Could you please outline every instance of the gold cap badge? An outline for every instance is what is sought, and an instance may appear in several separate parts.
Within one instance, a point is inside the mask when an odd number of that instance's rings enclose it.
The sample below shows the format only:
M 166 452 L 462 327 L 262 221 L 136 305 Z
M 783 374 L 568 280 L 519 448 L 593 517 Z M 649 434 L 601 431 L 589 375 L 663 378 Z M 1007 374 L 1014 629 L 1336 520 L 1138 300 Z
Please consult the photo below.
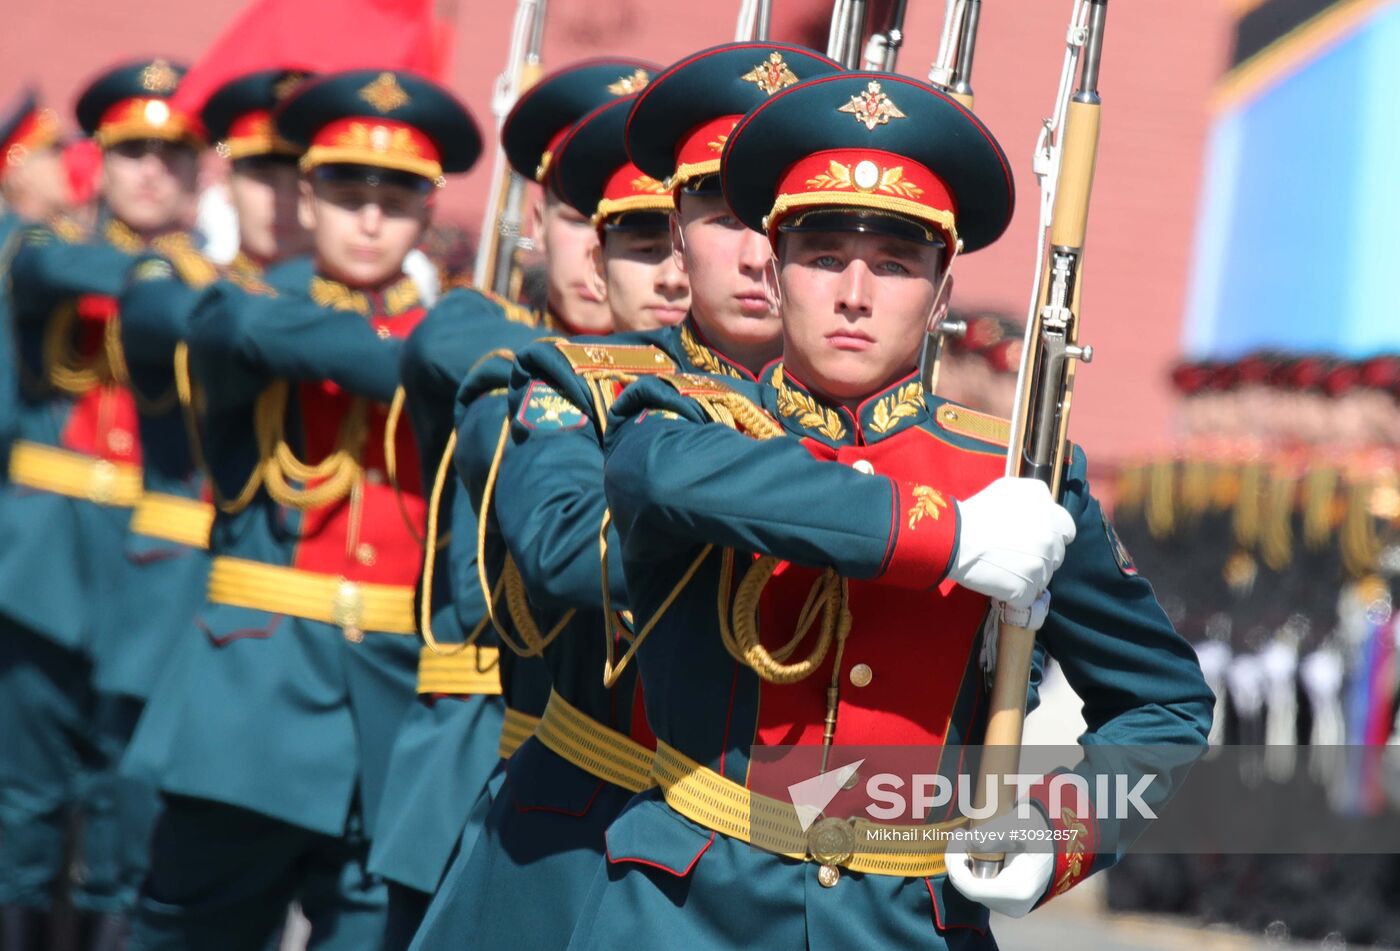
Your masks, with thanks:
M 361 89 L 359 93 L 360 98 L 381 113 L 388 113 L 409 103 L 410 97 L 399 84 L 394 74 L 386 71 L 381 73 L 375 80 Z
M 907 118 L 906 116 L 883 91 L 878 81 L 871 81 L 860 95 L 852 96 L 849 102 L 839 107 L 838 111 L 854 115 L 857 121 L 863 123 L 869 131 L 886 124 L 893 119 Z
M 273 99 L 279 102 L 288 97 L 307 77 L 307 73 L 297 72 L 289 72 L 273 85 Z
M 773 51 L 765 62 L 761 63 L 742 76 L 742 80 L 754 83 L 761 90 L 769 95 L 799 82 L 798 78 L 789 67 L 779 52 Z
M 638 92 L 650 82 L 650 75 L 646 70 L 638 68 L 629 76 L 621 77 L 607 87 L 608 92 L 616 96 L 624 96 Z
M 157 59 L 142 69 L 140 76 L 140 82 L 143 89 L 153 93 L 168 94 L 176 88 L 179 78 L 178 74 L 168 62 L 162 59 Z

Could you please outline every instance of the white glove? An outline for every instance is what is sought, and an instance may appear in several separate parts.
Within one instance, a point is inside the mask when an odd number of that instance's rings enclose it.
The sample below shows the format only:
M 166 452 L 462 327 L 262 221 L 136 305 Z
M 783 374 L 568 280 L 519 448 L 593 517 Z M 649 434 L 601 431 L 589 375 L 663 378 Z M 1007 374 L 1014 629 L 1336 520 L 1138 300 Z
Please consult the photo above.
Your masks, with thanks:
M 945 854 L 948 879 L 964 896 L 1004 915 L 1019 918 L 1027 914 L 1044 894 L 1051 880 L 1055 862 L 1053 847 L 1048 835 L 1049 825 L 1039 808 L 1028 805 L 1029 816 L 1025 819 L 1017 817 L 1023 803 L 1019 803 L 1011 811 L 977 827 L 981 830 L 1000 836 L 986 843 L 975 843 L 962 837 L 950 841 Z M 997 876 L 985 878 L 974 877 L 968 853 L 971 849 L 980 852 L 1006 852 L 1005 861 Z M 1023 837 L 1012 841 L 1007 838 L 1014 829 Z
M 1075 539 L 1076 527 L 1068 512 L 1053 500 L 1046 485 L 1038 480 L 1007 477 L 994 482 L 958 505 L 961 517 L 957 556 L 948 576 L 965 587 L 1018 608 L 1028 608 L 1045 588 L 1063 561 L 1067 545 Z

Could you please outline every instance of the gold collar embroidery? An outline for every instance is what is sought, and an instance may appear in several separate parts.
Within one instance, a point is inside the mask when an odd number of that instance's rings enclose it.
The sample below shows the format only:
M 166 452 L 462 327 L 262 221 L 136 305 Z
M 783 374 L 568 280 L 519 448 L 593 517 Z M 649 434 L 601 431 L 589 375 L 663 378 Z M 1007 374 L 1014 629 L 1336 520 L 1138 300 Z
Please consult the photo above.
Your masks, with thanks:
M 802 428 L 814 430 L 835 443 L 846 438 L 846 428 L 837 411 L 822 405 L 812 396 L 792 387 L 786 382 L 784 370 L 781 365 L 773 372 L 772 383 L 777 393 L 777 407 L 780 414 L 785 417 L 794 418 Z
M 738 379 L 744 378 L 741 373 L 723 360 L 712 350 L 698 340 L 688 323 L 681 326 L 680 335 L 680 343 L 689 362 L 699 371 L 732 377 Z

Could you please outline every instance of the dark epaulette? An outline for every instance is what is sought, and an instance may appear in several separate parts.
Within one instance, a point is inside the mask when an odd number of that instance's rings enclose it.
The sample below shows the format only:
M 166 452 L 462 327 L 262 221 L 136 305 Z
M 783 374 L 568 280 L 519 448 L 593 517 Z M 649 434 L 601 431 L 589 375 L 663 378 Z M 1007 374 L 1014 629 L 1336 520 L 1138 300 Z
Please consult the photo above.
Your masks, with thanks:
M 219 277 L 219 268 L 194 247 L 189 235 L 182 232 L 177 232 L 156 238 L 152 243 L 152 249 L 171 262 L 178 276 L 190 287 L 198 289 L 209 285 Z

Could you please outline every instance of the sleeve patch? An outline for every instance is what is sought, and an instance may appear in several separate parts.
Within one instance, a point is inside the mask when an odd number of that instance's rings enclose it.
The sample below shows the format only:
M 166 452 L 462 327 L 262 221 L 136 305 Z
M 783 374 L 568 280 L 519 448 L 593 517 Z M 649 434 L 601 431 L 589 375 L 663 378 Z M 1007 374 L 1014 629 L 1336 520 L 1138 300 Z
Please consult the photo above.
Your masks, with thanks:
M 588 420 L 584 413 L 565 397 L 552 387 L 538 381 L 531 381 L 517 416 L 518 423 L 532 430 L 572 430 L 581 428 L 587 424 Z
M 1105 513 L 1102 518 L 1106 535 L 1115 560 L 1120 571 L 1124 576 L 1131 577 L 1136 576 L 1138 572 L 1131 555 L 1114 528 L 1108 517 Z

